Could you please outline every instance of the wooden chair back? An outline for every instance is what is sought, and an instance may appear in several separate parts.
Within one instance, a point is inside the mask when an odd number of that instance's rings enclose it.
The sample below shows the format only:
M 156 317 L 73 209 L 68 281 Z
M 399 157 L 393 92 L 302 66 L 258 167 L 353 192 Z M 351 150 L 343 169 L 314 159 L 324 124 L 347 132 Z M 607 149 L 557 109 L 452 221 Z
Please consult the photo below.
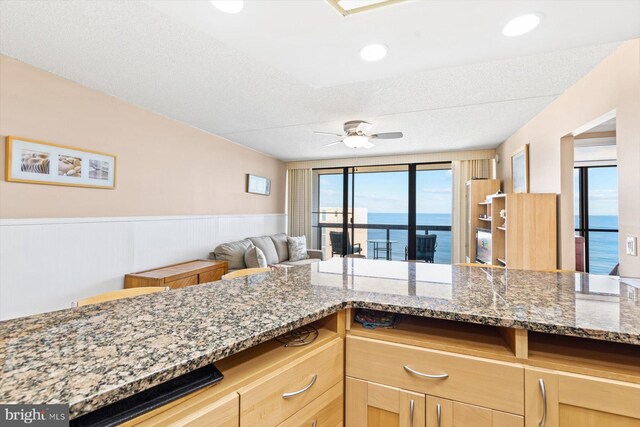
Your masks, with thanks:
M 268 267 L 263 268 L 250 268 L 233 271 L 226 274 L 222 276 L 222 280 L 227 280 L 239 277 L 243 277 L 245 276 L 263 273 L 269 272 L 272 270 Z
M 171 288 L 167 287 L 139 287 L 137 288 L 131 288 L 108 292 L 82 299 L 72 303 L 72 307 L 78 307 L 100 303 L 115 300 L 160 292 L 167 291 Z

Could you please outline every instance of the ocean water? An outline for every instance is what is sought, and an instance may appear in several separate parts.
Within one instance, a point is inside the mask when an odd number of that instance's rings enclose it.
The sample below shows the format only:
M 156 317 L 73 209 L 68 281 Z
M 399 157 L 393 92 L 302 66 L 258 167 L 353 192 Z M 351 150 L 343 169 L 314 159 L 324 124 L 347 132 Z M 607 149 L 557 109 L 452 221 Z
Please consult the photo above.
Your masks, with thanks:
M 618 232 L 589 232 L 589 266 L 590 273 L 597 274 L 608 274 L 615 266 L 619 262 L 618 239 Z M 610 229 L 618 229 L 618 216 L 591 215 L 589 218 L 589 228 Z M 577 215 L 575 220 L 576 228 L 579 222 Z
M 618 262 L 618 232 L 591 232 L 589 237 L 590 241 L 589 255 L 590 259 L 590 272 L 594 274 L 608 274 Z M 452 258 L 451 252 L 452 242 L 451 231 L 429 231 L 428 233 L 437 235 L 437 245 L 434 262 L 450 265 Z M 405 260 L 405 250 L 408 240 L 408 230 L 390 230 L 390 240 L 397 241 L 392 246 L 392 260 Z M 407 224 L 407 214 L 401 213 L 368 213 L 368 224 Z M 446 225 L 451 226 L 452 220 L 451 214 L 417 214 L 417 225 Z M 610 229 L 618 229 L 618 216 L 590 216 L 590 224 L 591 228 Z M 367 240 L 374 239 L 386 239 L 386 230 L 367 230 Z M 373 257 L 373 243 L 359 242 L 363 246 L 367 244 L 367 252 L 369 257 Z

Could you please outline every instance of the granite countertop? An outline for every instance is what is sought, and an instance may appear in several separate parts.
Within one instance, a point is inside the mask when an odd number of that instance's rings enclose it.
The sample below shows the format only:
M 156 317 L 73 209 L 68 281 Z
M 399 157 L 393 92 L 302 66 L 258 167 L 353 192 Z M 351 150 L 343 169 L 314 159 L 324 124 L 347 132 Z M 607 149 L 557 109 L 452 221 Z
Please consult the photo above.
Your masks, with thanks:
M 68 403 L 73 418 L 270 339 L 347 307 L 369 308 L 430 317 L 516 328 L 640 345 L 640 289 L 615 278 L 591 275 L 474 268 L 432 264 L 337 258 L 309 266 L 285 269 L 263 274 L 105 303 L 0 322 L 0 403 Z

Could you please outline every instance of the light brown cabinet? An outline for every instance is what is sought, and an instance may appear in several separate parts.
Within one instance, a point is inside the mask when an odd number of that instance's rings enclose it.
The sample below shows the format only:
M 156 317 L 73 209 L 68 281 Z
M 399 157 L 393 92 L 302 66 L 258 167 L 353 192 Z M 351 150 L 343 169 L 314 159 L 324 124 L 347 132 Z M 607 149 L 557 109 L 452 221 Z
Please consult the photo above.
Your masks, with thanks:
M 169 287 L 172 289 L 176 289 L 220 280 L 222 276 L 228 272 L 228 263 L 225 261 L 201 260 L 186 262 L 125 275 L 125 288 L 148 287 L 148 286 L 161 287 Z
M 609 426 L 624 427 L 640 427 L 640 385 L 630 383 L 561 372 L 527 367 L 525 371 L 526 403 L 526 427 L 557 427 L 562 426 L 597 427 Z
M 426 419 L 427 426 L 440 427 L 524 427 L 524 418 L 521 416 L 493 410 L 473 405 L 432 396 L 427 396 Z
M 425 427 L 425 395 L 375 383 L 347 377 L 346 382 L 346 425 L 352 427 Z

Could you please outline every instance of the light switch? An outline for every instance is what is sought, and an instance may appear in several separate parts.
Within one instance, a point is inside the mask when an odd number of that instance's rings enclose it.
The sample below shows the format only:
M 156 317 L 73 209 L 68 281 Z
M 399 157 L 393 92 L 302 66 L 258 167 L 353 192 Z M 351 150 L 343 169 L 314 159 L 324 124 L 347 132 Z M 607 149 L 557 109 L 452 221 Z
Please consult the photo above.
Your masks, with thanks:
M 629 255 L 636 256 L 637 254 L 637 239 L 636 237 L 628 236 L 626 242 L 626 254 Z

